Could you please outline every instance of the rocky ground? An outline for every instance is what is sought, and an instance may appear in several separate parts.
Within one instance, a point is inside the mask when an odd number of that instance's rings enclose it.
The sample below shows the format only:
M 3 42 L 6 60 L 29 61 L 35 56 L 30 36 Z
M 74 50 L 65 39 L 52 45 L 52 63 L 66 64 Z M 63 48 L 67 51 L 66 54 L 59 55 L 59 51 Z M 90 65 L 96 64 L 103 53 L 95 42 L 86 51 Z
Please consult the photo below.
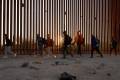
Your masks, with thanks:
M 71 58 L 71 56 L 67 56 L 67 59 L 62 59 L 62 57 L 61 55 L 57 55 L 57 57 L 49 56 L 39 57 L 41 56 L 30 56 L 26 55 L 22 56 L 20 55 L 16 57 L 3 58 L 1 55 L 0 59 L 0 80 L 59 80 L 60 74 L 64 72 L 65 72 L 69 73 L 77 77 L 77 80 L 120 80 L 120 55 L 116 56 L 115 55 L 109 56 L 108 54 L 104 55 L 104 58 L 97 57 L 97 53 L 93 59 L 89 58 L 90 55 L 86 54 L 85 54 L 81 56 L 81 57 L 77 55 L 74 56 L 74 58 Z

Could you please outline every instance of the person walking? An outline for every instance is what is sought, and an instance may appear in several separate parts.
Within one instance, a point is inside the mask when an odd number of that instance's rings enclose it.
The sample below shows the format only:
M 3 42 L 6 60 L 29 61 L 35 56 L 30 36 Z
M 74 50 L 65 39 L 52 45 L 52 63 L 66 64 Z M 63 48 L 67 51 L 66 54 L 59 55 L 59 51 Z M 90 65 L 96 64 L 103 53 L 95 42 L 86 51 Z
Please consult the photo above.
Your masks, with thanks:
M 81 45 L 84 44 L 84 39 L 81 33 L 79 32 L 81 31 L 78 31 L 76 36 L 75 37 L 74 42 L 71 44 L 75 44 L 76 42 L 77 46 L 77 55 L 78 53 L 81 57 Z
M 37 44 L 37 54 L 39 54 L 42 56 L 43 54 L 43 50 L 45 43 L 45 38 L 41 37 L 40 36 L 38 33 L 36 38 Z M 38 52 L 39 52 L 40 53 L 38 53 Z
M 113 49 L 115 52 L 116 57 L 117 55 L 117 42 L 113 36 L 111 42 L 110 46 L 111 44 L 110 49 L 110 54 L 111 56 Z
M 73 58 L 73 54 L 71 53 L 69 53 L 68 49 L 71 45 L 72 39 L 67 33 L 65 30 L 63 33 L 64 37 L 63 50 L 63 58 L 65 59 L 67 54 L 70 54 Z
M 4 54 L 4 58 L 8 58 L 8 55 L 15 55 L 15 53 L 11 51 L 13 50 L 11 49 L 12 47 L 12 41 L 9 39 L 7 34 L 4 35 L 5 43 Z
M 91 35 L 91 49 L 92 47 L 91 52 L 91 58 L 93 58 L 93 52 L 96 51 L 97 51 L 102 59 L 103 56 L 99 49 L 100 43 L 100 41 L 93 35 Z

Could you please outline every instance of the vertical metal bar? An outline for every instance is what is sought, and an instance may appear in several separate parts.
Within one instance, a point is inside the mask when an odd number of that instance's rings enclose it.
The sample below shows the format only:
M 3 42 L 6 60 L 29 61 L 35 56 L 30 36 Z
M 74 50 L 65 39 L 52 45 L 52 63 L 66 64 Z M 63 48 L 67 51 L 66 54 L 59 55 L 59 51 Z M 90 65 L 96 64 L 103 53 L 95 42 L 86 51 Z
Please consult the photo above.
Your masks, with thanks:
M 65 31 L 65 25 L 66 27 L 65 22 L 65 14 L 66 16 L 65 11 L 65 0 L 63 0 L 63 12 L 64 16 L 63 14 L 63 19 L 64 23 L 63 21 L 64 26 L 63 31 Z
M 5 5 L 6 1 L 7 0 L 3 0 L 3 35 L 5 34 L 5 19 L 6 9 L 5 11 L 6 7 L 6 3 Z M 3 45 L 5 45 L 5 41 L 4 36 L 3 37 Z
M 104 48 L 105 46 L 104 51 L 106 51 L 106 44 L 107 38 L 106 33 L 107 35 L 106 31 L 107 33 L 106 28 L 106 0 L 104 2 L 105 10 L 104 8 L 105 13 L 104 11 L 105 18 L 104 23 L 105 27 L 104 25 Z
M 30 30 L 29 30 L 29 33 L 30 34 L 29 37 L 30 37 L 30 42 L 29 45 L 30 47 L 29 48 L 30 50 L 32 49 L 32 46 L 31 45 L 32 45 L 32 36 L 34 35 L 32 33 L 33 33 L 32 27 L 33 27 L 34 23 L 33 21 L 35 21 L 33 20 L 34 18 L 33 18 L 33 12 L 35 12 L 33 11 L 33 4 L 34 4 L 34 0 L 30 0 L 30 4 L 29 4 L 29 7 L 30 9 L 29 9 L 29 14 L 30 14 L 30 22 L 29 22 L 29 25 L 30 25 Z M 33 12 L 32 12 L 33 11 Z
M 52 34 L 52 40 L 53 38 L 53 17 L 54 19 L 53 14 L 54 8 L 54 4 L 53 0 L 51 1 L 52 5 L 51 3 L 52 7 L 51 10 L 52 8 L 52 19 L 51 20 L 52 24 L 51 22 L 52 26 L 51 24 L 52 30 L 51 28 Z
M 16 47 L 16 0 L 14 0 L 14 31 L 13 40 L 13 44 L 14 46 L 13 47 L 15 51 Z
M 51 35 L 51 0 L 48 0 L 48 4 L 47 2 L 48 6 L 47 8 L 48 10 L 48 26 L 49 28 L 48 33 Z M 50 36 L 50 37 L 51 37 L 52 36 Z
M 0 0 L 0 52 L 1 50 L 1 37 L 2 33 L 1 35 L 2 29 L 1 31 L 2 27 L 1 25 L 2 21 L 1 23 L 2 19 L 1 21 L 2 17 L 2 13 L 1 15 L 2 11 L 2 0 Z
M 17 25 L 16 23 L 17 27 L 17 51 L 18 53 L 19 45 L 19 17 L 17 17 Z M 19 0 L 17 0 L 17 16 L 19 16 Z
M 37 14 L 38 10 L 37 5 L 38 7 L 37 3 L 38 4 L 37 0 L 36 1 L 36 7 L 35 5 L 36 9 L 36 12 L 35 10 L 36 14 L 35 13 L 36 17 L 35 15 L 36 19 L 36 27 L 34 35 L 34 39 L 33 37 L 34 41 L 33 43 L 34 45 L 34 51 L 38 50 L 37 49 L 36 38 L 37 33 L 38 35 L 38 24 L 37 26 L 38 21 L 37 23 L 38 19 L 37 17 L 38 15 L 37 16 L 38 12 Z M 34 28 L 34 27 L 33 26 L 33 28 Z
M 24 54 L 21 52 L 23 52 L 22 45 L 23 45 L 22 40 L 22 26 L 23 28 L 22 21 L 22 0 L 20 0 L 20 29 L 19 27 L 20 31 L 19 29 L 20 33 L 20 54 Z
M 49 11 L 48 6 L 49 6 L 48 2 L 50 0 L 47 0 L 47 3 L 46 1 L 47 9 L 46 7 L 47 11 L 46 9 L 47 15 L 47 19 L 46 17 L 47 21 L 46 19 L 47 23 L 46 27 L 47 25 L 47 35 L 49 32 L 49 25 L 48 27 L 49 23 L 48 20 L 49 22 L 49 15 L 48 17 Z
M 96 9 L 95 10 L 97 11 L 95 11 L 96 15 L 94 19 L 95 19 L 96 23 L 96 24 L 95 28 L 96 26 L 95 33 L 96 31 L 96 36 L 99 38 L 97 30 L 99 26 L 98 25 L 98 0 L 96 0 L 96 4 L 94 5 L 96 5 Z
M 88 0 L 86 0 L 86 36 L 85 34 L 86 38 L 83 39 L 86 39 L 86 52 L 88 49 L 88 9 L 89 11 L 88 4 L 89 6 Z
M 96 31 L 95 27 L 96 29 L 95 22 L 95 0 L 93 0 L 94 2 L 92 3 L 94 3 L 92 7 L 94 8 L 93 11 L 93 15 L 94 13 L 93 18 L 93 35 L 94 33 L 96 37 L 98 35 L 94 32 L 96 32 L 95 29 Z
M 101 45 L 101 0 L 99 0 L 99 32 L 100 44 Z M 100 45 L 100 50 L 101 48 L 101 47 Z
M 101 24 L 101 37 L 102 45 L 101 43 L 102 49 L 103 52 L 104 50 L 104 39 L 103 41 L 104 30 L 103 19 L 104 21 L 103 16 L 104 16 L 103 13 L 104 13 L 103 10 L 104 5 L 103 4 L 103 0 L 102 0 L 101 4 L 102 6 L 102 10 L 101 21 L 102 19 Z
M 33 3 L 31 3 L 33 6 L 31 12 L 31 13 L 33 17 L 34 18 L 30 18 L 32 19 L 31 22 L 32 20 L 31 24 L 33 21 L 33 25 L 30 27 L 32 27 L 31 30 L 32 34 L 31 35 L 31 49 L 33 52 L 33 47 L 34 39 L 35 27 L 35 0 L 33 0 Z
M 84 24 L 83 30 L 83 34 L 82 32 L 84 39 L 85 37 L 86 38 L 86 32 L 85 33 L 86 29 L 86 22 L 85 24 L 86 18 L 86 0 L 83 0 L 83 26 Z M 85 47 L 83 47 L 83 51 L 85 52 Z M 87 39 L 85 39 L 85 44 L 86 42 L 86 40 Z
M 78 31 L 80 26 L 79 21 L 80 16 L 79 13 L 80 13 L 79 10 L 79 4 L 80 6 L 79 0 L 78 1 L 78 5 L 77 3 L 78 9 Z
M 72 27 L 73 27 L 75 27 L 74 24 L 74 15 L 75 17 L 74 12 L 75 12 L 74 9 L 74 0 L 72 0 Z M 73 28 L 72 31 L 72 36 L 74 36 L 74 30 L 76 29 Z
M 28 48 L 29 44 L 28 42 L 31 40 L 28 40 L 29 39 L 28 35 L 29 37 L 29 31 L 28 33 L 29 29 L 28 28 L 31 26 L 28 25 L 29 23 L 29 10 L 30 6 L 29 8 L 29 2 L 32 0 L 27 0 L 26 4 L 27 2 L 27 50 L 28 52 L 29 46 Z
M 7 17 L 6 15 L 7 19 L 6 17 L 7 21 L 7 35 L 9 36 L 10 35 L 9 32 L 9 10 L 10 12 L 9 7 L 9 0 L 7 0 Z
M 60 51 L 61 39 L 61 9 L 60 11 L 61 7 L 61 0 L 59 0 L 58 4 L 59 2 L 59 49 Z
M 13 9 L 12 4 L 13 6 L 12 2 L 13 4 L 13 0 L 11 0 L 10 3 L 10 12 L 11 10 L 10 15 L 10 38 L 12 41 L 12 36 L 13 32 L 12 29 L 13 29 L 12 26 L 13 28 L 12 23 L 12 13 Z
M 73 32 L 73 37 L 75 35 L 76 27 L 76 21 L 75 23 L 76 16 L 75 18 L 76 13 L 75 10 L 76 12 L 75 7 L 76 6 L 75 3 L 76 0 L 73 0 L 73 11 L 74 9 L 73 14 L 73 25 L 74 23 L 73 27 L 74 25 Z
M 110 23 L 111 27 L 111 31 L 110 40 L 112 37 L 112 32 L 113 34 L 112 30 L 113 28 L 112 23 L 113 25 L 112 18 L 113 20 L 112 15 L 112 9 L 113 7 L 112 0 L 110 0 L 110 6 L 111 4 L 110 11 L 110 18 L 111 22 L 110 20 L 111 25 Z
M 67 13 L 67 27 L 68 35 L 70 35 L 69 28 L 69 7 L 68 9 L 69 5 L 69 1 L 68 3 L 69 0 L 66 1 L 66 7 L 67 5 L 66 9 Z
M 73 28 L 72 23 L 72 11 L 73 13 L 72 8 L 72 0 L 70 0 L 70 29 L 71 35 L 73 38 L 72 33 L 72 26 Z
M 93 26 L 92 21 L 93 23 L 92 19 L 93 21 L 92 16 L 93 18 L 93 11 L 92 13 L 93 7 L 92 9 L 93 4 L 91 0 L 91 34 L 93 34 Z
M 108 28 L 107 33 L 107 51 L 109 51 L 109 43 L 110 35 L 109 37 L 110 25 L 110 19 L 109 21 L 110 17 L 110 12 L 109 14 L 110 10 L 109 11 L 110 7 L 110 2 L 109 4 L 110 1 L 109 0 L 107 1 L 108 3 L 108 7 L 107 5 L 108 9 L 107 7 L 108 11 L 107 9 L 108 12 L 107 16 L 108 14 L 108 23 L 107 21 L 108 25 L 107 23 L 107 30 Z
M 56 16 L 57 14 L 56 19 L 57 19 L 56 22 L 57 20 L 56 24 L 56 28 L 57 36 L 56 35 L 57 39 L 56 38 L 57 41 L 57 51 L 58 49 L 58 37 L 59 39 L 58 30 L 59 27 L 58 22 L 59 24 L 58 20 L 59 22 L 58 17 L 58 9 L 59 11 L 58 6 L 58 0 L 56 2 L 56 13 L 57 11 Z
M 43 0 L 41 0 L 41 36 L 44 37 L 43 34 Z
M 23 40 L 24 44 L 24 52 L 26 51 L 26 45 L 25 47 L 26 43 L 26 26 L 27 28 L 26 23 L 27 25 L 26 20 L 26 15 L 27 17 L 26 12 L 26 6 L 27 8 L 26 3 L 27 0 L 24 0 L 24 42 Z M 24 53 L 24 54 L 25 54 L 26 53 Z
M 40 24 L 40 20 L 41 16 L 40 17 L 41 12 L 40 14 L 40 7 L 41 9 L 40 5 L 41 7 L 40 1 L 41 3 L 41 0 L 37 0 L 39 1 L 38 4 L 39 2 L 39 6 L 37 10 L 38 10 L 38 18 L 39 16 L 38 20 L 39 18 L 38 22 L 39 20 L 38 27 L 38 32 L 40 35 L 40 26 L 41 28 Z
M 44 27 L 43 25 L 44 29 L 44 35 L 46 38 L 46 0 L 44 0 L 44 4 L 43 2 L 44 6 L 43 10 L 44 16 Z

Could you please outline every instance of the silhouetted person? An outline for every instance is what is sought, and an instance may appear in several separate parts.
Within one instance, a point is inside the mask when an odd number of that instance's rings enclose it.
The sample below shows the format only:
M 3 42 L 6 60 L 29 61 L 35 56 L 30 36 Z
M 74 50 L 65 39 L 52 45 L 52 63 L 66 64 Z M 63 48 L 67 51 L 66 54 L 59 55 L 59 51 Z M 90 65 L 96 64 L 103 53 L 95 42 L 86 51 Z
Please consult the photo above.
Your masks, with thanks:
M 91 58 L 93 58 L 93 52 L 96 51 L 99 53 L 102 58 L 103 56 L 99 49 L 100 43 L 100 41 L 93 35 L 91 35 L 91 49 L 92 47 L 91 52 Z
M 4 36 L 5 42 L 6 42 L 4 51 L 5 55 L 4 58 L 7 58 L 9 54 L 10 55 L 14 55 L 14 52 L 13 54 L 11 47 L 12 49 L 12 42 L 8 37 L 6 33 Z
M 84 42 L 84 39 L 81 33 L 79 32 L 81 31 L 78 31 L 76 36 L 75 37 L 75 42 L 74 40 L 73 44 L 76 43 L 77 45 L 77 55 L 78 53 L 81 57 L 81 46 Z
M 73 57 L 74 56 L 70 53 L 68 51 L 69 46 L 71 46 L 72 39 L 69 35 L 68 36 L 66 31 L 65 30 L 63 33 L 64 37 L 63 50 L 63 58 L 65 59 L 67 54 L 69 54 Z
M 41 37 L 40 36 L 38 33 L 36 38 L 37 44 L 37 50 L 40 51 L 39 54 L 42 56 L 43 54 L 43 50 L 45 43 L 46 39 L 45 41 L 45 38 Z M 38 53 L 37 53 L 37 54 L 38 54 Z
M 117 40 L 116 42 L 115 38 L 112 37 L 110 50 L 110 54 L 111 56 L 113 49 L 115 51 L 115 55 L 117 55 Z
M 46 48 L 46 49 L 48 56 L 49 54 L 52 55 L 53 51 L 53 40 L 51 39 L 50 34 L 47 34 L 47 38 L 45 46 Z

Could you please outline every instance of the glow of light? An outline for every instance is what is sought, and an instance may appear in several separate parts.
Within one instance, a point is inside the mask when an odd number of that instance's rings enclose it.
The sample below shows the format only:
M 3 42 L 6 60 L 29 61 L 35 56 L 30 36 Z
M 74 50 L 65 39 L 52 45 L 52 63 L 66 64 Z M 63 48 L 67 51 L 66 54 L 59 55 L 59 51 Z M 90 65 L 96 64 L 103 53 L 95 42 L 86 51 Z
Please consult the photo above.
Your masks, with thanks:
M 59 40 L 55 42 L 56 45 L 60 47 L 62 46 L 64 38 L 63 40 L 63 37 L 60 35 L 59 34 L 56 38 L 56 40 Z M 57 43 L 58 42 L 60 43 Z
M 57 56 L 55 55 L 52 57 L 57 58 Z

